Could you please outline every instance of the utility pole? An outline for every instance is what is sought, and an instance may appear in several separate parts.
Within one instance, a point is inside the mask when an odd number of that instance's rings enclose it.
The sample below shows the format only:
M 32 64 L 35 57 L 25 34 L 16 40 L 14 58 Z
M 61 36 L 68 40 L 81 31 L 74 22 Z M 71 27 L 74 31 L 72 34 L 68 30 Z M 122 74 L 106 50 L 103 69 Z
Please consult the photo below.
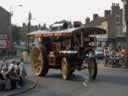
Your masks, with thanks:
M 10 45 L 10 50 L 12 50 L 13 43 L 13 39 L 12 28 L 12 17 L 14 13 L 13 14 L 13 10 L 12 7 L 14 6 L 10 6 L 10 8 L 9 12 L 10 10 L 9 15 L 9 33 Z M 15 5 L 15 7 L 18 6 L 18 7 L 22 7 L 24 5 L 21 4 L 19 5 Z
M 31 12 L 29 12 L 28 17 L 28 34 L 31 30 L 31 22 L 32 16 Z M 27 42 L 28 54 L 30 52 L 29 39 L 29 37 L 27 37 Z
M 11 18 L 12 20 L 12 9 L 10 7 L 9 19 L 9 33 L 10 45 L 10 50 L 12 50 L 12 25 L 11 20 L 12 22 Z

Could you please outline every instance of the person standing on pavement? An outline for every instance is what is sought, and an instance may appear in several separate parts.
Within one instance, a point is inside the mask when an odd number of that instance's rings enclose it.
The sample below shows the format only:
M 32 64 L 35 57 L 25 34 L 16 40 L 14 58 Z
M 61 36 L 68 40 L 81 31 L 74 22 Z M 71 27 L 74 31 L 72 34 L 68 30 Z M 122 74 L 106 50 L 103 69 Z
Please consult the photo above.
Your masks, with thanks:
M 16 77 L 15 68 L 16 63 L 17 62 L 13 61 L 12 62 L 9 66 L 8 72 L 9 78 L 11 81 L 11 89 L 13 89 L 17 88 L 16 84 L 18 79 L 17 75 Z
M 120 54 L 120 62 L 122 66 L 120 67 L 125 68 L 126 67 L 127 57 L 127 52 L 125 47 L 123 47 L 122 49 L 121 47 Z
M 109 52 L 108 53 L 108 48 L 106 46 L 103 51 L 104 53 L 104 66 L 107 66 L 108 62 Z
M 28 57 L 28 55 L 27 51 L 23 51 L 22 54 L 23 61 L 26 62 Z
M 113 48 L 109 48 L 108 51 L 109 56 L 108 57 L 108 64 L 111 65 L 112 63 L 112 52 Z
M 117 48 L 115 51 L 115 59 L 114 63 L 115 61 L 115 66 L 118 67 L 120 66 L 120 61 L 119 63 L 120 55 L 119 50 Z
M 19 67 L 20 71 L 19 74 L 22 80 L 25 80 L 27 75 L 25 65 L 23 58 L 21 58 L 20 61 Z
M 19 66 L 20 62 L 17 62 L 15 65 L 15 67 L 14 72 L 17 78 L 16 88 L 17 86 L 17 88 L 21 88 L 22 84 L 23 83 L 21 78 L 19 74 L 20 74 L 20 67 Z
M 14 61 L 11 62 L 13 63 L 9 64 L 9 70 L 8 68 L 9 71 L 13 70 L 16 62 Z

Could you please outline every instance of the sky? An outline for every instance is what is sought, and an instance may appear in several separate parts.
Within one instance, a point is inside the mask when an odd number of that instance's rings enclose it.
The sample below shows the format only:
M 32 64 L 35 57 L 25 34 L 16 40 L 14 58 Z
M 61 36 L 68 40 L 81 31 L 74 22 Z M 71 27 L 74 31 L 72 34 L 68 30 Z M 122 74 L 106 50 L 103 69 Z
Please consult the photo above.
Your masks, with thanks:
M 12 24 L 21 25 L 22 25 L 23 22 L 26 23 L 28 22 L 28 13 L 31 12 L 32 16 L 31 24 L 34 25 L 38 24 L 42 24 L 42 26 L 45 22 L 48 25 L 54 23 L 55 21 L 66 20 L 72 21 L 79 20 L 83 22 L 84 24 L 85 18 L 90 17 L 91 19 L 94 13 L 98 13 L 101 16 L 105 15 L 104 14 L 104 10 L 111 9 L 112 2 L 113 3 L 119 3 L 122 9 L 122 4 L 121 0 L 0 0 L 0 5 L 8 11 L 12 13 L 13 13 L 12 18 Z

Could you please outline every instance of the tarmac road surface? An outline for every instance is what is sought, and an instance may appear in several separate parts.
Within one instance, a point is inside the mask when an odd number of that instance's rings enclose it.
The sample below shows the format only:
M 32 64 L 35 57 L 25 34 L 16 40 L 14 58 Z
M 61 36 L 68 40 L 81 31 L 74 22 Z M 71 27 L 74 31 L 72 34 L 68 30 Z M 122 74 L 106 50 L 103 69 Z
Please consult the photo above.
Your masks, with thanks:
M 33 75 L 30 69 L 30 67 L 28 64 L 28 69 L 29 75 L 32 79 L 34 81 L 38 83 L 36 88 L 30 91 L 23 94 L 17 96 L 128 96 L 128 70 L 116 70 L 111 68 L 109 69 L 100 67 L 98 73 L 97 80 L 96 80 L 93 82 L 86 82 L 86 85 L 83 85 L 83 81 L 88 79 L 86 78 L 85 77 L 85 71 L 79 72 L 76 71 L 72 77 L 73 78 L 69 81 L 66 81 L 62 80 L 61 75 L 61 71 L 57 70 L 55 70 L 51 69 L 48 74 L 45 78 L 41 77 L 37 77 Z

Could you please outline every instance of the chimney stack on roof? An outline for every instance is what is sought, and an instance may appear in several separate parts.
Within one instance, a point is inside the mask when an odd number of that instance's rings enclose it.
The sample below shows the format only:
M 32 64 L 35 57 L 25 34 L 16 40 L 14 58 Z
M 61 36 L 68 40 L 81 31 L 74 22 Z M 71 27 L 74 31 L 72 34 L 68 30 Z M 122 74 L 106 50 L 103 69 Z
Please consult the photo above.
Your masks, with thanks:
M 98 14 L 93 14 L 93 20 L 97 20 L 99 18 Z
M 90 19 L 91 18 L 87 17 L 85 22 L 87 23 L 85 24 L 89 24 L 90 23 Z
M 111 15 L 111 10 L 105 10 L 104 13 L 104 17 L 107 18 Z

